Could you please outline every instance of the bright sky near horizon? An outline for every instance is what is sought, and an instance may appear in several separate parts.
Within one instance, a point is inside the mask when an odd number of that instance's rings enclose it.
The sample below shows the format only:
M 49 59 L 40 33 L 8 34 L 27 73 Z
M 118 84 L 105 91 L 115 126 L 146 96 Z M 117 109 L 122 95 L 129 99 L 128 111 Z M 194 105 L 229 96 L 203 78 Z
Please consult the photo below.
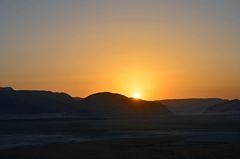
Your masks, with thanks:
M 95 92 L 107 91 L 120 93 L 129 96 L 136 92 L 140 93 L 142 98 L 147 99 L 202 97 L 240 98 L 240 1 L 236 0 L 44 0 L 40 1 L 34 0 L 0 0 L 0 86 L 11 86 L 17 89 L 43 89 L 55 91 L 63 91 L 75 96 L 85 97 Z

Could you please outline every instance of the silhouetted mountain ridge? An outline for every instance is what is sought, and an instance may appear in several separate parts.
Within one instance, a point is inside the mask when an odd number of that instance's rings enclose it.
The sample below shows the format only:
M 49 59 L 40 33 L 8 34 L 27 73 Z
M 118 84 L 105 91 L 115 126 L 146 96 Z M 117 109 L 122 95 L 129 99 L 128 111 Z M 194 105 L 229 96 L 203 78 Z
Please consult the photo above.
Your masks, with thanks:
M 80 112 L 84 113 L 99 114 L 103 115 L 107 114 L 124 115 L 134 114 L 151 115 L 165 115 L 171 114 L 165 106 L 158 102 L 132 99 L 122 95 L 108 92 L 97 93 L 82 99 L 82 98 L 71 97 L 71 96 L 65 93 L 59 93 L 48 91 L 22 90 L 15 90 L 9 87 L 0 87 L 0 114 L 30 114 L 53 113 L 76 113 Z
M 30 90 L 15 90 L 10 87 L 0 87 L 0 114 L 30 114 L 53 113 L 76 113 L 99 114 L 103 115 L 107 114 L 122 115 L 167 115 L 172 114 L 169 109 L 173 112 L 177 114 L 180 112 L 180 114 L 189 113 L 219 113 L 240 112 L 240 101 L 236 99 L 231 101 L 216 98 L 202 99 L 177 99 L 154 101 L 149 101 L 138 99 L 130 98 L 120 94 L 107 92 L 102 92 L 91 95 L 85 98 L 72 97 L 65 93 L 60 93 L 48 91 Z

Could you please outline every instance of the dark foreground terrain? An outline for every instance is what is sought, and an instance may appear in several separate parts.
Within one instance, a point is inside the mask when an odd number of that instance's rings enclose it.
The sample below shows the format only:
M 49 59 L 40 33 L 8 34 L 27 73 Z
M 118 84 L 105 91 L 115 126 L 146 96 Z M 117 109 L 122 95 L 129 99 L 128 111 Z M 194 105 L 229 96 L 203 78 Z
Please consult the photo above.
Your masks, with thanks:
M 165 139 L 134 139 L 115 141 L 105 141 L 87 142 L 76 144 L 64 144 L 41 146 L 36 147 L 23 149 L 9 150 L 1 151 L 1 158 L 7 159 L 14 158 L 37 159 L 80 159 L 84 158 L 89 159 L 101 158 L 110 159 L 114 158 L 117 159 L 133 158 L 140 159 L 183 159 L 187 158 L 194 159 L 239 159 L 240 151 L 239 144 L 215 143 L 208 144 L 204 145 L 170 145 L 171 141 L 166 141 L 167 139 L 172 140 L 169 138 Z
M 196 115 L 194 116 L 176 116 L 157 118 L 126 118 L 122 119 L 118 118 L 88 118 L 72 116 L 48 116 L 16 119 L 12 117 L 8 119 L 5 118 L 0 120 L 0 159 L 69 159 L 102 158 L 106 159 L 119 158 L 135 158 L 139 159 L 143 158 L 184 159 L 240 159 L 240 120 L 239 116 L 222 116 Z

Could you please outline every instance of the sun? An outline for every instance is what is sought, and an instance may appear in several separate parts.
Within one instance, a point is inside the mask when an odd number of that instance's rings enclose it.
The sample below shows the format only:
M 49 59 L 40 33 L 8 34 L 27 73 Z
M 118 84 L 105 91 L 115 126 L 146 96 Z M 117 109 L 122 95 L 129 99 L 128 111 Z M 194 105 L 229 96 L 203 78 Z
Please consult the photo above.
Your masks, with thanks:
M 138 92 L 134 92 L 132 96 L 134 99 L 140 99 L 141 98 L 141 94 Z

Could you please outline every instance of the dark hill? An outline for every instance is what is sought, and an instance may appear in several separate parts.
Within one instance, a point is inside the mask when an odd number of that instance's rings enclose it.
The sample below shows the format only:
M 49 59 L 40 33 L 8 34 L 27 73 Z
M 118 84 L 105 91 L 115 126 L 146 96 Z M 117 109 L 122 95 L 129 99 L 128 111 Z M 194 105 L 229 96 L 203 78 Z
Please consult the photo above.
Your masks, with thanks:
M 102 92 L 104 93 L 99 93 L 91 95 L 86 98 L 82 100 L 82 103 L 88 112 L 96 112 L 106 114 L 127 115 L 167 115 L 171 114 L 167 108 L 163 105 L 161 103 L 152 101 L 138 100 L 121 95 L 107 92 Z
M 16 114 L 47 113 L 64 113 L 73 112 L 74 110 L 73 105 L 74 107 L 75 102 L 72 97 L 64 93 L 56 93 L 48 91 L 27 91 L 29 90 L 23 91 L 25 90 L 18 91 L 8 87 L 9 88 L 0 88 L 0 114 Z

